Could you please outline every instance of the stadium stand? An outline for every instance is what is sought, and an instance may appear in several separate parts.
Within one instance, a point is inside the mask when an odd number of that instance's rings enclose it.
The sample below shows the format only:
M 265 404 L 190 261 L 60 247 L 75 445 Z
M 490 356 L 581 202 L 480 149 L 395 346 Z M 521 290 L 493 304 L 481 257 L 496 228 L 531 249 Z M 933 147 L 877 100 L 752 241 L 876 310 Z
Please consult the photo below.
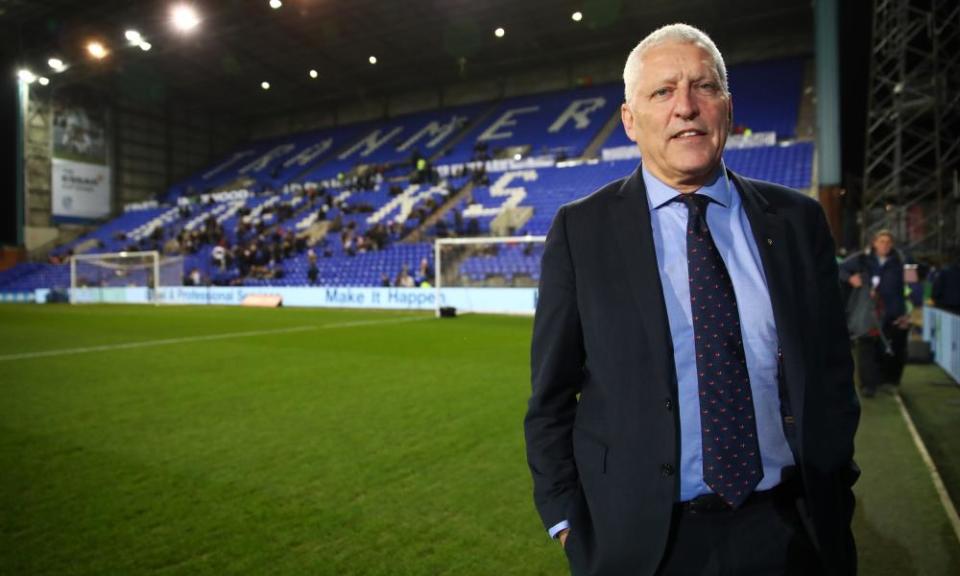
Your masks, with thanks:
M 222 285 L 373 286 L 398 283 L 404 269 L 416 277 L 421 261 L 433 268 L 432 237 L 492 235 L 495 220 L 507 209 L 518 209 L 523 216 L 505 232 L 520 235 L 544 235 L 560 206 L 630 172 L 636 167 L 636 158 L 607 161 L 578 159 L 596 138 L 595 148 L 629 150 L 633 145 L 618 127 L 605 140 L 601 131 L 617 113 L 623 90 L 618 83 L 406 115 L 387 121 L 362 123 L 263 140 L 244 148 L 165 191 L 160 204 L 131 209 L 84 236 L 52 251 L 50 264 L 26 263 L 0 274 L 0 291 L 12 292 L 69 286 L 69 254 L 148 250 L 184 255 L 184 276 L 198 276 L 201 283 Z M 811 186 L 814 143 L 792 141 L 797 121 L 804 63 L 799 58 L 734 66 L 729 72 L 739 129 L 776 133 L 776 144 L 726 150 L 726 165 L 739 173 L 802 189 Z M 535 281 L 539 251 L 522 245 L 469 253 L 459 264 L 463 277 L 480 283 L 494 276 L 509 286 L 517 277 Z M 416 285 L 431 279 L 418 277 Z

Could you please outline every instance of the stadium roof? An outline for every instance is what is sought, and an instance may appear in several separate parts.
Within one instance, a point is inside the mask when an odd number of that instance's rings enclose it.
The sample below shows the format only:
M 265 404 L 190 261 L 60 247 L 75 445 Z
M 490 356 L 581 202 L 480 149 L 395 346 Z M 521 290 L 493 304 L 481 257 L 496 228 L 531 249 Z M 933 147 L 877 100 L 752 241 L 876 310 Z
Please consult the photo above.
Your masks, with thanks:
M 282 0 L 282 8 L 272 9 L 268 0 L 193 0 L 201 22 L 191 33 L 176 32 L 170 24 L 171 0 L 84 0 L 0 0 L 0 33 L 15 53 L 16 66 L 26 66 L 58 83 L 46 60 L 58 56 L 70 66 L 60 80 L 106 86 L 115 94 L 127 94 L 160 102 L 172 97 L 204 107 L 249 116 L 348 100 L 452 84 L 462 80 L 495 79 L 507 73 L 569 64 L 627 52 L 648 30 L 673 21 L 685 21 L 706 29 L 729 56 L 731 48 L 750 39 L 750 54 L 812 48 L 813 15 L 809 0 L 737 0 L 720 3 L 707 0 L 661 0 L 642 2 L 595 0 Z M 100 39 L 111 53 L 103 60 L 93 62 L 84 49 L 90 39 Z M 146 52 L 124 40 L 124 32 L 136 29 L 152 47 Z M 501 39 L 493 33 L 499 26 L 506 31 Z M 580 22 L 571 17 L 575 11 L 583 12 Z M 270 91 L 263 91 L 261 82 L 270 82 Z

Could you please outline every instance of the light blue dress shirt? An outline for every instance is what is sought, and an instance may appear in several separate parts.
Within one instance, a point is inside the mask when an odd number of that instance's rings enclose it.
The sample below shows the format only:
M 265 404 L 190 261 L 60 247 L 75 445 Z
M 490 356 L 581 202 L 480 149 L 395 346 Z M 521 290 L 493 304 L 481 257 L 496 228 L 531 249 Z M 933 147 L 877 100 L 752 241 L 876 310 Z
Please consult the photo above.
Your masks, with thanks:
M 712 198 L 705 217 L 711 234 L 729 272 L 738 304 L 744 348 L 754 405 L 759 444 L 764 475 L 755 490 L 769 490 L 780 483 L 782 470 L 795 463 L 783 430 L 778 385 L 778 341 L 770 298 L 758 249 L 738 192 L 727 176 L 725 167 L 722 163 L 714 180 L 695 192 Z M 681 435 L 680 476 L 680 502 L 713 492 L 703 481 L 702 439 L 693 324 L 691 310 L 687 261 L 687 208 L 685 204 L 671 201 L 679 194 L 641 167 L 650 211 L 654 244 L 672 339 L 678 386 L 678 398 Z M 553 538 L 570 524 L 565 520 L 550 528 L 549 533 Z
M 758 248 L 738 191 L 727 176 L 725 167 L 722 163 L 714 180 L 695 192 L 712 198 L 706 213 L 708 228 L 729 272 L 738 304 L 742 337 L 754 405 L 759 445 L 764 475 L 755 490 L 768 490 L 779 484 L 783 468 L 794 465 L 794 460 L 783 430 L 778 383 L 778 340 L 770 298 Z M 713 492 L 703 481 L 702 439 L 693 324 L 691 310 L 687 261 L 687 206 L 680 202 L 670 202 L 679 194 L 641 167 L 646 188 L 655 248 L 673 345 L 678 387 L 678 400 L 681 432 L 680 479 L 680 500 L 685 501 Z

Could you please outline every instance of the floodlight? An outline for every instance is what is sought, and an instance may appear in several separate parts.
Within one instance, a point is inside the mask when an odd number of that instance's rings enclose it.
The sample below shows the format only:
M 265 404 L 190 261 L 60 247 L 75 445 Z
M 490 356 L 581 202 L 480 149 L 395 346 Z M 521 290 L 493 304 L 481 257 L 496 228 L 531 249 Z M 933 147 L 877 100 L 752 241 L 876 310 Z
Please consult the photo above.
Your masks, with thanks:
M 376 56 L 371 55 L 368 59 L 369 63 L 372 65 L 378 64 L 377 63 L 378 61 Z
M 36 80 L 36 76 L 28 69 L 20 69 L 17 73 L 18 79 L 22 82 L 26 84 L 31 84 Z
M 174 5 L 171 11 L 171 20 L 175 28 L 184 32 L 190 31 L 196 27 L 200 22 L 198 14 L 192 6 L 185 4 Z
M 505 35 L 505 31 L 503 27 L 499 27 L 495 29 L 494 33 L 496 37 L 501 38 Z
M 141 34 L 136 30 L 130 30 L 125 31 L 125 37 L 132 45 L 137 45 L 141 42 L 142 38 Z
M 309 72 L 309 76 L 314 79 L 318 78 L 318 71 L 314 69 L 311 69 Z
M 91 41 L 87 44 L 86 48 L 89 54 L 96 59 L 103 59 L 107 54 L 107 50 L 101 42 L 97 41 Z
M 282 1 L 280 0 L 270 0 L 269 4 L 272 9 L 278 9 L 283 6 L 282 5 Z
M 64 70 L 66 66 L 62 60 L 58 58 L 50 58 L 48 61 L 48 66 L 56 72 L 60 72 Z
M 264 90 L 269 90 L 270 88 L 270 83 L 266 81 L 262 81 L 264 82 L 261 82 L 261 88 Z
M 571 17 L 573 21 L 578 22 L 582 21 L 583 15 L 580 11 L 577 11 L 573 13 Z

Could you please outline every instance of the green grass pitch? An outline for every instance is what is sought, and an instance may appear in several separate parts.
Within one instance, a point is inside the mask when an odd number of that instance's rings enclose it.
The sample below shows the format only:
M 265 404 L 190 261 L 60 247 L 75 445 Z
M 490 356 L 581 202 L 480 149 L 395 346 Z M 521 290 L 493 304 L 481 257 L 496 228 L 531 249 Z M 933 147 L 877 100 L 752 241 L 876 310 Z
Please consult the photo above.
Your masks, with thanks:
M 562 551 L 548 539 L 534 510 L 524 455 L 521 423 L 529 390 L 530 318 L 473 316 L 441 321 L 423 313 L 294 309 L 264 310 L 214 307 L 50 306 L 0 305 L 0 574 L 169 574 L 490 575 L 557 575 L 567 573 Z M 855 522 L 865 574 L 953 574 L 960 556 L 930 482 L 890 397 L 866 405 L 858 448 L 865 479 L 857 489 L 862 505 Z M 906 503 L 891 507 L 892 493 Z M 894 458 L 904 465 L 899 471 L 888 463 Z

